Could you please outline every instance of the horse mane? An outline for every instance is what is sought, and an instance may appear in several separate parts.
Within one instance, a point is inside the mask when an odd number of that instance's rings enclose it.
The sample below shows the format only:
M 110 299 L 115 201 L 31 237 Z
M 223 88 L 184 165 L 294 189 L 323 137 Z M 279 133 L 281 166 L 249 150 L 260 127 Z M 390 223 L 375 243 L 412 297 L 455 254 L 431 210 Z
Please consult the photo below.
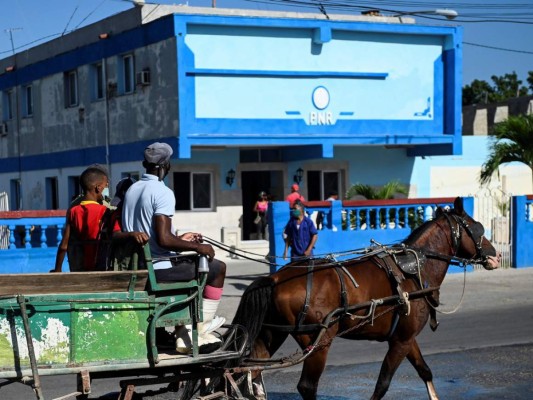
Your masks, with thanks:
M 428 228 L 433 223 L 445 214 L 450 214 L 452 213 L 457 214 L 456 209 L 449 209 L 445 210 L 438 206 L 436 216 L 434 219 L 426 221 L 421 225 L 414 229 L 409 235 L 402 243 L 409 244 L 417 241 Z

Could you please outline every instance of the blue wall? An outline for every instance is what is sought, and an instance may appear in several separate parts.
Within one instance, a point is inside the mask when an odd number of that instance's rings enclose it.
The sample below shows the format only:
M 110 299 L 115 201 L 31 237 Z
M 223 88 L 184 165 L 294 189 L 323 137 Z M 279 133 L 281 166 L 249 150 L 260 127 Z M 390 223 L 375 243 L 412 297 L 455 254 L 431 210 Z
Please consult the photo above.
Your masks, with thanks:
M 404 215 L 407 219 L 407 209 L 412 214 L 417 215 L 418 225 L 425 221 L 433 218 L 433 213 L 437 205 L 453 207 L 453 199 L 443 202 L 436 203 L 430 199 L 422 203 L 414 203 L 406 199 L 404 203 L 395 205 L 369 206 L 344 206 L 342 201 L 331 201 L 331 207 L 307 205 L 306 213 L 311 214 L 316 211 L 322 211 L 331 215 L 331 226 L 326 226 L 318 232 L 318 238 L 314 251 L 314 256 L 321 257 L 328 255 L 333 255 L 338 259 L 344 259 L 356 256 L 353 250 L 360 250 L 371 246 L 371 240 L 388 245 L 396 244 L 407 238 L 412 230 L 406 220 L 401 220 L 400 216 Z M 271 271 L 272 273 L 290 261 L 281 258 L 284 248 L 283 231 L 290 217 L 290 211 L 288 202 L 272 202 L 269 208 L 269 225 L 270 245 L 269 254 L 272 260 Z M 351 211 L 355 211 L 360 215 L 361 211 L 366 217 L 366 227 L 363 229 L 359 221 L 352 222 L 351 218 L 347 217 L 350 223 L 343 222 L 345 211 L 349 216 Z M 466 196 L 463 200 L 465 210 L 469 215 L 473 215 L 474 199 Z M 380 219 L 373 227 L 367 222 L 371 219 L 370 214 Z M 450 266 L 448 272 L 456 272 L 463 271 L 462 268 Z M 473 270 L 470 265 L 467 270 Z M 372 224 L 377 221 L 373 218 Z
M 511 229 L 512 239 L 512 266 L 516 268 L 529 267 L 533 267 L 533 196 L 514 196 L 512 202 L 512 225 Z
M 175 15 L 179 58 L 178 74 L 180 85 L 180 157 L 189 157 L 191 145 L 213 144 L 238 146 L 250 144 L 263 145 L 279 144 L 320 147 L 322 152 L 316 157 L 333 157 L 333 145 L 428 145 L 435 146 L 433 153 L 455 154 L 460 152 L 461 28 L 360 22 L 295 19 L 189 16 Z
M 28 273 L 46 273 L 55 268 L 55 260 L 57 252 L 57 247 L 53 247 L 49 248 L 38 248 L 24 249 L 0 250 L 0 273 L 3 274 Z M 69 266 L 66 256 L 62 268 L 64 272 L 69 272 Z

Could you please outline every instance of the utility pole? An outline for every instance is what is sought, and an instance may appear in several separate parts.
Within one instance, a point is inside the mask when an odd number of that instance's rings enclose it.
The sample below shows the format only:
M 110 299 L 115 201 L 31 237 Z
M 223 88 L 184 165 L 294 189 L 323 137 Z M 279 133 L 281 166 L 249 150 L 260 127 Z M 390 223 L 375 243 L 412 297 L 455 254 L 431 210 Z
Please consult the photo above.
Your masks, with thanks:
M 20 121 L 20 109 L 18 91 L 18 71 L 14 70 L 15 78 L 14 95 L 16 115 L 15 124 L 15 128 L 17 136 L 18 160 L 18 200 L 17 209 L 21 211 L 23 207 L 22 194 L 22 176 L 21 153 L 21 144 Z M 13 32 L 22 30 L 24 28 L 8 28 L 3 30 L 9 34 L 11 43 L 13 59 L 13 66 L 16 70 L 16 56 L 14 43 L 13 38 Z
M 9 33 L 11 44 L 12 50 L 12 54 L 15 55 L 15 50 L 13 38 L 13 32 L 22 30 L 24 28 L 8 28 L 3 30 L 7 33 Z

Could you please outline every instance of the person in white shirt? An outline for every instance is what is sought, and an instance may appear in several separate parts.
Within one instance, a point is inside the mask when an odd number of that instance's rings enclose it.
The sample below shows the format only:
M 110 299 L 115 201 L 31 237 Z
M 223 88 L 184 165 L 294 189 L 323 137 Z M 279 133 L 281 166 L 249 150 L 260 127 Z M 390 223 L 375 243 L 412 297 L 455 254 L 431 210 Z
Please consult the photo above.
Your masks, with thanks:
M 146 170 L 141 179 L 133 184 L 126 192 L 122 215 L 123 230 L 127 232 L 136 231 L 144 232 L 149 235 L 149 243 L 152 257 L 154 261 L 154 271 L 158 282 L 188 281 L 195 278 L 196 274 L 195 260 L 186 257 L 177 259 L 171 258 L 183 251 L 192 251 L 209 258 L 209 271 L 203 295 L 203 323 L 199 324 L 199 342 L 200 352 L 206 353 L 219 349 L 222 341 L 210 333 L 226 323 L 224 318 L 215 316 L 222 294 L 226 271 L 226 264 L 214 258 L 215 252 L 211 245 L 203 243 L 201 234 L 189 232 L 179 236 L 174 233 L 171 222 L 175 211 L 175 201 L 174 192 L 166 186 L 163 180 L 170 170 L 170 159 L 173 153 L 171 146 L 165 143 L 156 142 L 145 148 L 143 165 Z M 187 353 L 191 350 L 190 327 L 180 327 L 176 328 L 176 347 L 178 352 Z

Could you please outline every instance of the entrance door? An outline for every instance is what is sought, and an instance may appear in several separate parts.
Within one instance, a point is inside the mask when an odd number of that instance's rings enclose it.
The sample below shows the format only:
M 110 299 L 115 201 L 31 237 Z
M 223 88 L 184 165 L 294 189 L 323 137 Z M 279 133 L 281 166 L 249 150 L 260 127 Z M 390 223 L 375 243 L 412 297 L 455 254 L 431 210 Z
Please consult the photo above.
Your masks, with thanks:
M 242 240 L 256 240 L 256 231 L 254 222 L 255 214 L 253 211 L 254 206 L 260 192 L 264 191 L 269 195 L 269 199 L 273 201 L 283 200 L 283 175 L 282 171 L 244 171 L 241 173 L 243 209 Z

